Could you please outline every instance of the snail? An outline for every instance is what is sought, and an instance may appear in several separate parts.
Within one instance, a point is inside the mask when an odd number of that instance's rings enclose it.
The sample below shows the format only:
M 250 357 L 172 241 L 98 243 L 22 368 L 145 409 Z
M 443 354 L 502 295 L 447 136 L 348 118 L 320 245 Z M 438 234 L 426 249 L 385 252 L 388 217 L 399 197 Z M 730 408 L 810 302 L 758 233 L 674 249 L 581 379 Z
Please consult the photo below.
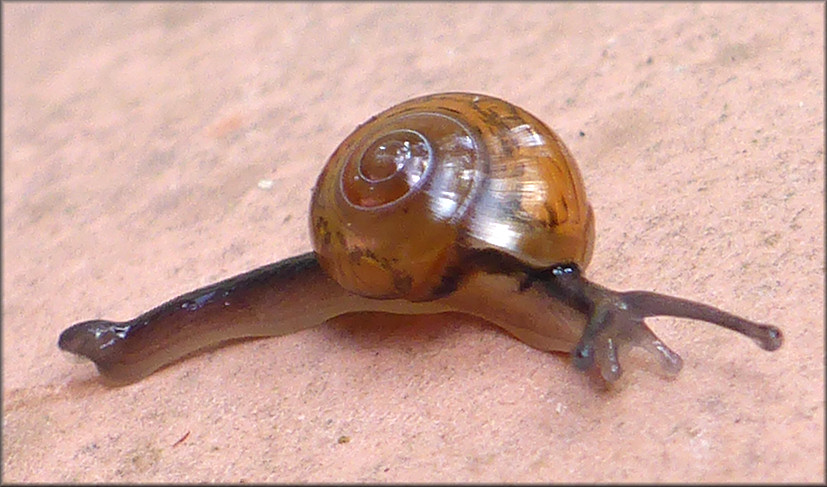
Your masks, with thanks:
M 683 361 L 648 328 L 643 319 L 660 314 L 714 323 L 752 338 L 763 350 L 774 351 L 783 344 L 782 332 L 775 326 L 756 323 L 701 303 L 645 291 L 615 292 L 588 280 L 583 274 L 591 258 L 595 239 L 594 218 L 577 163 L 558 135 L 530 113 L 501 99 L 479 94 L 457 93 L 434 94 L 411 99 L 379 113 L 360 126 L 339 145 L 319 175 L 312 195 L 309 220 L 313 251 L 264 266 L 179 296 L 126 322 L 91 320 L 71 326 L 60 334 L 58 348 L 93 361 L 106 384 L 121 385 L 135 382 L 199 349 L 235 338 L 285 335 L 320 324 L 341 314 L 367 311 L 406 314 L 464 312 L 491 321 L 530 346 L 545 351 L 571 352 L 573 365 L 584 371 L 595 368 L 609 384 L 622 375 L 618 351 L 635 345 L 654 355 L 666 375 L 676 375 Z

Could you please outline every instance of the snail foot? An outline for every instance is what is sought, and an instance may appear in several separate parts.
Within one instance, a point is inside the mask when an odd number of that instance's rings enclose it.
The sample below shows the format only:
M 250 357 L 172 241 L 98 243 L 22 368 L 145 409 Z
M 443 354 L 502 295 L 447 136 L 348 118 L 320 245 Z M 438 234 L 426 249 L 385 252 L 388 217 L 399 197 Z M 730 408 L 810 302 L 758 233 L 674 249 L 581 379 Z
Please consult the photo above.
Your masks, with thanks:
M 100 367 L 105 364 L 112 353 L 124 339 L 129 329 L 128 323 L 115 322 L 104 320 L 91 320 L 74 324 L 62 332 L 59 338 L 58 345 L 61 350 L 81 359 L 88 359 Z

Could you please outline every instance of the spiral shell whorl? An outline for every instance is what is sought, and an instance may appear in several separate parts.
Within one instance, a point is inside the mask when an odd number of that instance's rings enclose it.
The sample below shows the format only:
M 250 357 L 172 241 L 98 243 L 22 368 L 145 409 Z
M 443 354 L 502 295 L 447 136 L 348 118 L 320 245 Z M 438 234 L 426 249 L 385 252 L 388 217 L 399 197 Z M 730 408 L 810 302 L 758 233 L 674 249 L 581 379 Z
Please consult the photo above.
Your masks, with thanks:
M 311 203 L 310 220 L 313 245 L 322 267 L 346 289 L 367 297 L 430 300 L 451 284 L 448 269 L 456 267 L 460 248 L 495 249 L 512 255 L 532 266 L 542 267 L 562 262 L 574 262 L 585 268 L 590 258 L 593 238 L 593 217 L 576 163 L 558 137 L 540 121 L 522 109 L 496 98 L 466 93 L 442 93 L 409 100 L 380 113 L 357 128 L 336 150 L 318 178 Z
M 333 154 L 318 180 L 311 206 L 311 223 L 315 249 L 324 268 L 345 288 L 366 296 L 381 298 L 404 297 L 411 300 L 428 300 L 440 285 L 445 268 L 453 262 L 459 236 L 458 223 L 464 216 L 482 177 L 487 173 L 486 158 L 480 156 L 479 142 L 462 120 L 442 114 L 437 104 L 432 111 L 411 100 L 378 115 L 356 129 Z

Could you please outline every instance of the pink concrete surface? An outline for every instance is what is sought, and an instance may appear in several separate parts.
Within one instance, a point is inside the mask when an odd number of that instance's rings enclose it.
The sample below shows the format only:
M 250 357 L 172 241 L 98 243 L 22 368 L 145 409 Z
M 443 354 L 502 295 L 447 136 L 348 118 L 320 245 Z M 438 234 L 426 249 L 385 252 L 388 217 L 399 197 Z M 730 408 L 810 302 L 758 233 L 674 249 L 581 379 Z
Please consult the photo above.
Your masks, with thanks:
M 602 4 L 380 4 L 94 4 L 3 3 L 3 482 L 319 482 L 365 482 L 824 481 L 824 3 Z M 611 287 L 647 289 L 694 298 L 784 328 L 785 346 L 771 355 L 731 332 L 684 320 L 656 319 L 651 325 L 685 360 L 685 368 L 674 381 L 659 376 L 642 356 L 633 357 L 621 382 L 608 391 L 575 370 L 565 355 L 537 352 L 489 324 L 459 315 L 413 317 L 355 316 L 286 337 L 242 342 L 195 356 L 128 387 L 102 387 L 92 365 L 68 362 L 55 345 L 59 332 L 76 321 L 94 318 L 126 319 L 185 291 L 309 249 L 306 216 L 311 187 L 326 158 L 347 133 L 374 113 L 415 95 L 450 90 L 482 92 L 505 98 L 531 111 L 557 130 L 578 159 L 596 215 L 598 240 L 588 276 Z

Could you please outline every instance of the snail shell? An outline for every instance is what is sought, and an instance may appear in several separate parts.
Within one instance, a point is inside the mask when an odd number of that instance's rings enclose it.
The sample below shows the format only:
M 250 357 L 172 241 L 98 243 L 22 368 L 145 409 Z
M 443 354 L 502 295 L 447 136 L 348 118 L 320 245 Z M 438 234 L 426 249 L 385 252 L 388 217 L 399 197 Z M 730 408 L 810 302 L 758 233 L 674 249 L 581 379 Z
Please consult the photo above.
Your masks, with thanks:
M 756 323 L 704 304 L 644 291 L 616 292 L 592 282 L 581 274 L 590 261 L 594 243 L 594 219 L 577 165 L 555 132 L 526 111 L 494 97 L 464 93 L 443 93 L 413 99 L 384 111 L 357 128 L 336 150 L 318 178 L 309 212 L 314 251 L 279 261 L 179 296 L 127 321 L 90 320 L 72 325 L 60 334 L 59 349 L 93 360 L 105 382 L 115 385 L 132 383 L 195 351 L 234 338 L 285 335 L 346 313 L 368 311 L 411 314 L 456 311 L 471 314 L 495 323 L 529 345 L 542 350 L 571 352 L 574 364 L 583 371 L 595 367 L 608 382 L 622 376 L 617 350 L 628 345 L 642 347 L 655 356 L 669 375 L 679 372 L 683 361 L 643 323 L 647 316 L 667 315 L 706 321 L 745 334 L 766 350 L 776 350 L 784 343 L 781 331 L 773 326 Z
M 568 261 L 585 269 L 591 257 L 594 237 L 593 211 L 587 201 L 582 178 L 571 154 L 556 134 L 532 114 L 495 97 L 464 93 L 445 93 L 412 99 L 381 113 L 356 129 L 336 150 L 318 178 L 311 203 L 310 220 L 313 245 L 323 268 L 346 289 L 368 297 L 428 300 L 445 293 L 445 280 L 459 263 L 461 249 L 495 249 L 537 268 Z

